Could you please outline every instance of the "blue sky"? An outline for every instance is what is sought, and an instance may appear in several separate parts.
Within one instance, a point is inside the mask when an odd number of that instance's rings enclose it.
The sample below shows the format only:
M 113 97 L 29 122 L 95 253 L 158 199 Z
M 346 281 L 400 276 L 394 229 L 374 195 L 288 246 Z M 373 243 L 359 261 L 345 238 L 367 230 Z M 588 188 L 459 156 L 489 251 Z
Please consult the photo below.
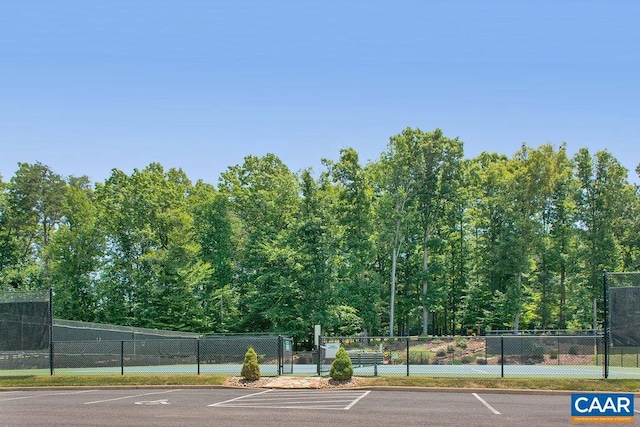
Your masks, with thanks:
M 461 138 L 469 159 L 484 151 L 513 155 L 524 142 L 533 147 L 546 143 L 567 143 L 570 154 L 584 146 L 594 153 L 607 148 L 629 171 L 630 182 L 640 182 L 634 170 L 640 161 L 640 2 L 632 1 L 307 1 L 19 0 L 0 4 L 0 174 L 8 181 L 20 162 L 43 162 L 62 175 L 87 175 L 94 181 L 103 181 L 114 167 L 129 173 L 156 160 L 167 167 L 182 167 L 191 179 L 217 183 L 220 173 L 250 154 L 274 153 L 295 172 L 308 166 L 321 171 L 321 158 L 337 159 L 341 148 L 354 147 L 364 161 L 375 159 L 386 149 L 389 137 L 409 126 L 427 131 L 439 127 L 447 136 Z

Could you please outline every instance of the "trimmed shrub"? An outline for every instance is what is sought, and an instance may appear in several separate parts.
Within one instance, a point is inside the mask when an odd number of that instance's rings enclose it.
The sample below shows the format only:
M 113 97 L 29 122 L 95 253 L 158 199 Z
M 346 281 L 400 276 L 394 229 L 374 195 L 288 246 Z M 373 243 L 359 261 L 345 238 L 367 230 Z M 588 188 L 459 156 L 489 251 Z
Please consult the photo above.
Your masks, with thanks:
M 242 368 L 241 374 L 246 380 L 254 381 L 260 378 L 260 368 L 258 362 L 257 354 L 253 348 L 249 347 L 245 355 L 244 362 Z
M 352 362 L 349 356 L 344 347 L 340 347 L 336 353 L 336 356 L 331 366 L 330 371 L 330 377 L 335 380 L 342 381 L 350 380 L 353 375 L 353 369 Z

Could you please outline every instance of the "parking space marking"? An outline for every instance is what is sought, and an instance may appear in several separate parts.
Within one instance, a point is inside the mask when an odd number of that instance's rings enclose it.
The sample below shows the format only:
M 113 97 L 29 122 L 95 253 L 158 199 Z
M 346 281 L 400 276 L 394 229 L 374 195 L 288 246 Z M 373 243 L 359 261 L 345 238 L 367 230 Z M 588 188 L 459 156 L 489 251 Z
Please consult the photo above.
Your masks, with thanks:
M 43 393 L 45 394 L 40 393 L 35 395 L 21 396 L 17 397 L 13 397 L 6 399 L 0 399 L 0 402 L 19 400 L 30 399 L 35 399 L 47 396 L 70 395 L 84 393 L 88 393 L 98 391 L 96 390 L 83 390 L 79 391 L 67 392 L 63 392 Z
M 287 391 L 270 389 L 262 392 L 254 393 L 209 405 L 209 407 L 263 408 L 276 409 L 309 409 L 340 410 L 348 410 L 371 392 L 369 391 L 354 390 L 336 391 Z
M 265 390 L 265 391 L 254 393 L 247 395 L 242 396 L 232 399 L 214 404 L 207 405 L 211 407 L 226 405 L 224 404 L 230 404 L 235 401 L 246 398 L 251 398 L 249 397 L 260 395 L 268 392 L 272 390 Z
M 85 405 L 89 405 L 110 402 L 115 401 L 135 398 L 140 397 L 161 394 L 172 393 L 177 391 L 181 391 L 181 389 L 175 389 L 173 390 L 168 390 L 164 391 L 147 393 L 120 397 L 108 399 L 89 402 L 85 402 Z
M 501 413 L 494 408 L 483 399 L 476 393 L 472 393 L 480 402 L 496 415 L 500 415 Z
M 138 401 L 134 403 L 137 405 L 145 405 L 149 406 L 162 405 L 168 405 L 169 403 L 167 399 L 160 399 L 162 400 L 150 401 Z
M 345 410 L 348 410 L 352 407 L 362 399 L 370 393 L 370 391 L 366 391 L 365 393 L 361 394 L 361 396 L 356 398 L 352 403 L 345 408 Z

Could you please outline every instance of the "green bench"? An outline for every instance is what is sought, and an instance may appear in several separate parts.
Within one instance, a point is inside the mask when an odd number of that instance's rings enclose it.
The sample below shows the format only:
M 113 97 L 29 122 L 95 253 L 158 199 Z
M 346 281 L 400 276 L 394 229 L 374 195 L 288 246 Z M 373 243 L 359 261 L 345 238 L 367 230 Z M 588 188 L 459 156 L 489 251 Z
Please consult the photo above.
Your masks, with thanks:
M 346 352 L 348 353 L 353 365 L 365 366 L 370 365 L 378 365 L 383 363 L 383 354 L 379 352 L 361 351 L 350 350 Z

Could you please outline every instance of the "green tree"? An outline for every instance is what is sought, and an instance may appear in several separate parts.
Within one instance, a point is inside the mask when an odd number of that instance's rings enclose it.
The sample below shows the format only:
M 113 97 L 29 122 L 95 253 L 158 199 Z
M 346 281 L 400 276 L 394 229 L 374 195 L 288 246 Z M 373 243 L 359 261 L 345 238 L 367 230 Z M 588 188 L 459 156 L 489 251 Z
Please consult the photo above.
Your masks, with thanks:
M 536 239 L 532 241 L 533 270 L 531 276 L 531 301 L 529 305 L 529 328 L 566 328 L 567 316 L 567 292 L 568 282 L 567 278 L 569 262 L 575 257 L 575 234 L 574 229 L 575 209 L 574 196 L 576 189 L 576 182 L 572 174 L 572 164 L 566 154 L 566 148 L 563 143 L 557 151 L 548 143 L 531 152 L 532 157 L 538 165 L 538 170 L 547 170 L 538 179 L 541 183 L 538 187 L 540 204 L 534 218 L 539 223 Z
M 461 178 L 460 174 L 463 151 L 462 142 L 456 138 L 452 139 L 445 137 L 439 128 L 432 132 L 423 133 L 418 130 L 414 132 L 405 132 L 405 136 L 409 141 L 415 154 L 415 160 L 413 164 L 419 190 L 416 197 L 420 214 L 420 230 L 422 237 L 422 291 L 421 295 L 422 317 L 422 334 L 428 334 L 428 328 L 430 299 L 428 292 L 432 274 L 430 270 L 430 253 L 432 235 L 444 237 L 439 228 L 443 226 L 448 205 L 456 203 L 458 190 Z
M 338 236 L 338 288 L 340 292 L 339 298 L 346 307 L 352 307 L 362 320 L 365 334 L 380 330 L 379 310 L 380 288 L 379 280 L 372 270 L 374 254 L 373 213 L 373 192 L 365 170 L 360 166 L 358 153 L 353 149 L 342 149 L 338 162 L 325 161 L 331 181 L 336 188 L 337 197 L 333 210 L 337 219 L 336 229 Z
M 547 249 L 544 245 L 544 239 L 545 203 L 550 199 L 552 191 L 553 167 L 553 148 L 549 145 L 542 147 L 538 150 L 534 150 L 523 144 L 521 150 L 516 153 L 512 189 L 512 197 L 513 231 L 511 241 L 513 246 L 515 285 L 509 288 L 508 297 L 513 303 L 513 329 L 517 332 L 519 328 L 523 308 L 534 281 L 531 277 L 535 270 L 534 257 L 536 248 L 542 248 L 541 252 L 539 281 L 542 297 L 536 305 L 536 309 L 541 310 L 543 324 L 550 321 L 548 298 L 544 294 L 548 292 L 549 282 L 549 273 L 546 260 Z
M 0 246 L 2 253 L 2 279 L 6 284 L 22 289 L 45 288 L 49 286 L 49 261 L 45 250 L 49 243 L 52 235 L 62 218 L 61 212 L 67 184 L 62 177 L 47 166 L 40 163 L 18 163 L 19 168 L 9 182 L 6 194 L 5 209 L 2 215 L 2 233 Z
M 581 274 L 589 292 L 590 299 L 599 299 L 602 294 L 602 284 L 601 275 L 602 270 L 616 271 L 622 263 L 622 254 L 619 242 L 619 236 L 615 232 L 620 230 L 618 226 L 624 217 L 625 205 L 630 199 L 624 195 L 628 185 L 626 181 L 626 171 L 612 155 L 606 151 L 597 152 L 593 158 L 587 149 L 580 149 L 575 157 L 576 176 L 579 183 L 579 189 L 576 202 L 578 208 L 576 217 L 580 244 L 579 249 L 579 262 L 584 273 Z
M 240 297 L 238 309 L 243 313 L 242 323 L 237 327 L 246 331 L 269 331 L 280 332 L 298 321 L 294 318 L 302 315 L 288 302 L 300 300 L 300 285 L 293 279 L 296 275 L 296 249 L 291 246 L 291 232 L 300 208 L 300 200 L 298 179 L 276 156 L 269 154 L 263 157 L 246 156 L 244 164 L 231 167 L 221 175 L 219 190 L 229 201 L 232 214 L 239 222 L 237 286 Z
M 105 184 L 97 186 L 96 197 L 101 205 L 100 223 L 104 230 L 107 243 L 101 277 L 100 309 L 99 314 L 101 320 L 126 325 L 200 331 L 209 330 L 211 321 L 203 315 L 203 308 L 209 297 L 206 291 L 210 278 L 210 266 L 200 258 L 200 247 L 194 236 L 193 218 L 189 210 L 192 185 L 182 170 L 173 169 L 164 171 L 161 165 L 154 163 L 143 170 L 135 170 L 131 176 L 115 170 Z
M 370 166 L 370 171 L 374 185 L 374 206 L 377 243 L 380 265 L 390 255 L 390 264 L 379 267 L 380 274 L 390 274 L 390 288 L 388 304 L 389 310 L 389 336 L 394 336 L 396 329 L 396 301 L 398 282 L 398 264 L 402 255 L 407 253 L 409 245 L 410 234 L 416 219 L 416 213 L 411 204 L 417 190 L 416 183 L 411 174 L 411 165 L 412 159 L 406 153 L 402 144 L 395 144 L 393 138 L 389 142 L 387 151 L 383 153 L 378 161 Z
M 232 214 L 229 200 L 210 185 L 199 182 L 195 185 L 194 194 L 193 210 L 194 220 L 194 238 L 200 245 L 200 259 L 211 267 L 211 281 L 207 284 L 203 292 L 210 297 L 203 299 L 205 316 L 210 319 L 212 329 L 217 332 L 229 332 L 234 330 L 235 326 L 240 323 L 240 313 L 238 309 L 238 290 L 234 281 L 234 260 L 236 256 L 236 249 L 239 238 L 235 230 L 239 227 Z
M 335 228 L 335 222 L 329 210 L 334 199 L 332 189 L 326 181 L 320 184 L 312 177 L 310 170 L 303 170 L 300 179 L 301 204 L 297 220 L 292 228 L 290 246 L 296 248 L 293 258 L 297 266 L 292 272 L 291 281 L 298 283 L 300 293 L 295 299 L 291 299 L 286 307 L 294 306 L 297 321 L 291 325 L 296 329 L 295 336 L 304 337 L 309 346 L 312 341 L 313 325 L 320 324 L 327 330 L 331 330 L 335 319 L 332 315 L 336 302 L 335 288 L 336 284 L 337 242 Z M 304 312 L 307 316 L 299 316 Z
M 511 229 L 508 213 L 505 207 L 511 205 L 506 201 L 510 192 L 510 177 L 513 166 L 511 161 L 506 156 L 493 153 L 483 153 L 473 161 L 473 171 L 470 177 L 475 192 L 469 215 L 469 219 L 473 237 L 472 264 L 473 272 L 465 305 L 469 311 L 467 322 L 472 322 L 477 328 L 502 329 L 507 321 L 504 307 L 498 303 L 504 300 L 511 276 L 509 272 L 513 270 L 509 234 Z
M 442 295 L 443 280 L 439 280 L 440 288 L 430 289 L 430 283 L 435 285 L 437 276 L 441 278 L 442 262 L 434 265 L 430 262 L 430 251 L 434 245 L 440 245 L 438 236 L 447 204 L 456 198 L 456 194 L 463 151 L 461 142 L 457 139 L 446 138 L 440 129 L 425 133 L 418 129 L 407 128 L 401 133 L 390 138 L 388 148 L 379 162 L 377 176 L 381 178 L 381 193 L 386 212 L 383 216 L 390 219 L 386 234 L 390 238 L 392 250 L 391 271 L 391 295 L 390 324 L 393 331 L 394 312 L 395 284 L 399 257 L 402 256 L 410 262 L 404 286 L 405 293 L 404 304 L 414 305 L 413 300 L 421 307 L 422 333 L 427 333 L 428 328 L 430 305 Z M 413 259 L 418 253 L 421 259 L 419 269 L 415 269 Z M 414 284 L 415 292 L 410 288 L 410 283 L 420 282 L 420 289 Z M 408 306 L 404 308 L 408 316 L 413 307 Z
M 97 307 L 96 278 L 99 273 L 99 261 L 104 251 L 104 240 L 97 223 L 98 216 L 93 199 L 93 192 L 89 186 L 87 180 L 73 180 L 67 189 L 62 209 L 63 218 L 57 231 L 51 240 L 48 251 L 51 262 L 51 279 L 55 294 L 54 315 L 59 318 L 82 321 L 95 321 Z

